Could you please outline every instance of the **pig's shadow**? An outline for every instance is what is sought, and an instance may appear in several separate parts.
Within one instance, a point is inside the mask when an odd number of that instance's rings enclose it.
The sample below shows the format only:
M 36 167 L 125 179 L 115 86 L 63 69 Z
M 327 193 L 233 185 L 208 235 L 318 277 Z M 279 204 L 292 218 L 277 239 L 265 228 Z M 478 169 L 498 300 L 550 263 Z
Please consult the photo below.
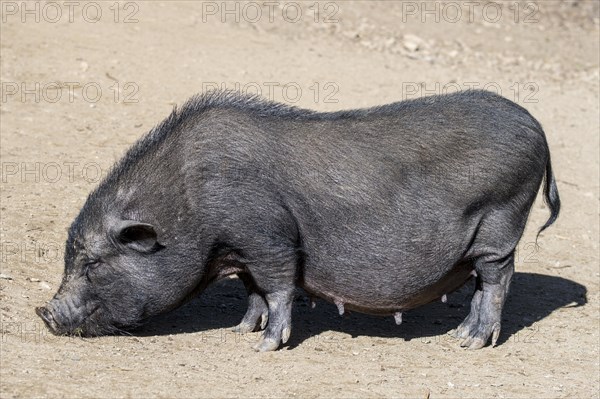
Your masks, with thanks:
M 354 313 L 339 317 L 336 306 L 319 299 L 315 309 L 310 308 L 305 295 L 299 295 L 294 304 L 293 322 L 294 326 L 288 348 L 292 348 L 305 341 L 318 336 L 325 331 L 338 331 L 352 336 L 395 337 L 407 340 L 418 339 L 428 342 L 430 338 L 442 336 L 457 326 L 467 316 L 473 287 L 472 282 L 448 296 L 447 303 L 437 302 L 405 313 L 402 325 L 397 327 L 392 317 L 380 317 Z M 533 273 L 515 273 L 503 315 L 503 324 L 499 344 L 509 339 L 536 339 L 537 329 L 534 323 L 546 317 L 558 308 L 582 306 L 587 303 L 586 295 L 587 291 L 583 285 L 563 278 Z M 239 323 L 246 309 L 246 293 L 240 281 L 235 279 L 225 279 L 211 287 L 199 297 L 182 307 L 168 314 L 154 318 L 133 333 L 139 336 L 144 336 L 200 332 L 221 336 L 232 333 L 228 329 Z

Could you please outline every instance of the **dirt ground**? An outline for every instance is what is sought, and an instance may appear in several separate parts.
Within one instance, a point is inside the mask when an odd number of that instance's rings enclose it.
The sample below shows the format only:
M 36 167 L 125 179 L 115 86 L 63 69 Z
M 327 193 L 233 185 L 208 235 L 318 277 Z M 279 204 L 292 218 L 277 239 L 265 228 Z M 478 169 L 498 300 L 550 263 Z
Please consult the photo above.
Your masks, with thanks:
M 57 3 L 1 2 L 1 231 L 0 311 L 1 319 L 0 397 L 434 397 L 599 397 L 599 361 L 599 10 L 597 1 L 481 2 L 264 2 L 246 3 L 149 1 Z M 435 303 L 407 313 L 400 327 L 391 319 L 354 314 L 341 318 L 333 305 L 320 301 L 312 311 L 302 296 L 295 302 L 292 341 L 278 352 L 256 353 L 250 349 L 260 333 L 241 335 L 229 332 L 245 312 L 245 293 L 239 280 L 227 279 L 177 311 L 157 318 L 130 336 L 83 339 L 51 336 L 32 310 L 50 299 L 61 281 L 63 248 L 67 229 L 89 192 L 125 149 L 188 97 L 202 90 L 220 86 L 260 93 L 266 97 L 317 110 L 334 110 L 368 106 L 471 87 L 492 89 L 526 107 L 545 126 L 563 206 L 560 219 L 535 242 L 535 232 L 549 214 L 541 200 L 534 205 L 526 232 L 518 248 L 517 269 L 505 309 L 499 346 L 475 351 L 463 350 L 448 333 L 467 315 L 470 286 L 450 295 L 447 303 Z

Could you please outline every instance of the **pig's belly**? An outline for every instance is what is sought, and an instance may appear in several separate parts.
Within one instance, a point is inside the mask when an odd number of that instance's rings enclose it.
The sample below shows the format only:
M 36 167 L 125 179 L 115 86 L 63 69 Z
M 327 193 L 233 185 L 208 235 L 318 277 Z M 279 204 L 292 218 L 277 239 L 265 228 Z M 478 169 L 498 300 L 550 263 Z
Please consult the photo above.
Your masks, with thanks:
M 460 262 L 455 265 L 447 272 L 432 281 L 424 278 L 422 284 L 418 281 L 412 281 L 407 284 L 403 284 L 398 277 L 383 276 L 384 281 L 376 288 L 371 285 L 365 289 L 365 284 L 361 284 L 360 276 L 350 280 L 346 277 L 343 284 L 335 284 L 335 276 L 331 279 L 324 281 L 313 276 L 310 272 L 305 273 L 301 286 L 310 294 L 325 299 L 338 305 L 343 304 L 344 309 L 364 313 L 380 315 L 388 315 L 418 307 L 438 299 L 462 286 L 473 276 L 472 271 L 474 270 L 472 262 Z

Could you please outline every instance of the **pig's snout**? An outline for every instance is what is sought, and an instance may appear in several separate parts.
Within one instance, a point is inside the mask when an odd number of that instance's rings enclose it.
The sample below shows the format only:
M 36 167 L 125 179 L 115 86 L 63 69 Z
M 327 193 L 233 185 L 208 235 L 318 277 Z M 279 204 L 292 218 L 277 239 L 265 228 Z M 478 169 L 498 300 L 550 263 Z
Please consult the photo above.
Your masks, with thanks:
M 36 308 L 36 313 L 44 322 L 50 331 L 56 335 L 81 335 L 85 333 L 82 325 L 85 321 L 93 312 L 89 312 L 85 303 L 81 303 L 78 299 L 70 296 L 60 298 L 56 297 L 49 302 L 46 306 Z
M 58 327 L 54 318 L 50 310 L 46 307 L 37 307 L 35 310 L 36 314 L 42 319 L 50 331 L 54 334 L 58 334 Z

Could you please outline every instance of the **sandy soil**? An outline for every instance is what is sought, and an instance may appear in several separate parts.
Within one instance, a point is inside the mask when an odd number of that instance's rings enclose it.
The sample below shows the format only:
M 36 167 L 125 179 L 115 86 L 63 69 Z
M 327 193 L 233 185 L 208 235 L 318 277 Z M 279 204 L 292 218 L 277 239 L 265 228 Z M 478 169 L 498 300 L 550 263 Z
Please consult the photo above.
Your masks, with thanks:
M 277 2 L 273 8 L 255 3 L 134 2 L 79 3 L 70 10 L 67 4 L 6 2 L 1 3 L 1 154 L 2 160 L 0 313 L 1 317 L 0 397 L 437 397 L 599 397 L 599 22 L 597 1 L 477 3 L 470 9 L 462 3 L 380 2 L 315 2 L 300 3 Z M 340 318 L 333 305 L 320 301 L 314 311 L 299 297 L 294 309 L 294 329 L 290 344 L 276 353 L 254 353 L 250 347 L 259 334 L 236 335 L 230 331 L 245 311 L 245 294 L 239 280 L 225 280 L 183 308 L 154 320 L 132 336 L 85 339 L 52 337 L 32 310 L 52 297 L 61 280 L 63 246 L 67 228 L 89 192 L 126 148 L 189 96 L 204 89 L 222 85 L 241 88 L 304 107 L 325 110 L 362 107 L 472 86 L 492 88 L 529 109 L 546 128 L 563 205 L 560 220 L 534 243 L 534 233 L 549 214 L 540 200 L 535 204 L 525 236 L 519 246 L 517 270 L 505 312 L 499 347 L 465 351 L 447 334 L 467 315 L 469 286 L 449 296 L 448 304 L 437 303 L 409 312 L 400 328 L 390 319 L 355 314 Z

